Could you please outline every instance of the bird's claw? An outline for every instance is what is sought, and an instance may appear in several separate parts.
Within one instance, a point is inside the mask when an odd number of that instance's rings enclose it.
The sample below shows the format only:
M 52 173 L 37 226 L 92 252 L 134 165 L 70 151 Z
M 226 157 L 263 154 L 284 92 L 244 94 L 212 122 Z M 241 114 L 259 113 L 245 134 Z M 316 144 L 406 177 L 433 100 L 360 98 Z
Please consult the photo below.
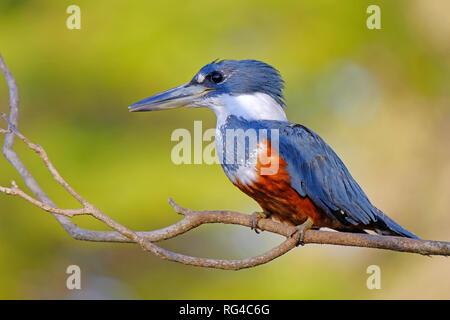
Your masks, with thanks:
M 251 230 L 254 230 L 258 235 L 260 232 L 258 229 L 258 222 L 260 219 L 264 219 L 269 217 L 269 214 L 268 214 L 264 212 L 253 212 L 250 216 L 250 224 Z
M 304 242 L 304 232 L 312 228 L 313 224 L 313 222 L 308 216 L 308 218 L 305 222 L 300 225 L 295 226 L 295 230 L 296 229 L 291 235 L 291 237 L 294 237 L 296 234 L 296 246 L 302 245 L 302 247 L 305 243 Z

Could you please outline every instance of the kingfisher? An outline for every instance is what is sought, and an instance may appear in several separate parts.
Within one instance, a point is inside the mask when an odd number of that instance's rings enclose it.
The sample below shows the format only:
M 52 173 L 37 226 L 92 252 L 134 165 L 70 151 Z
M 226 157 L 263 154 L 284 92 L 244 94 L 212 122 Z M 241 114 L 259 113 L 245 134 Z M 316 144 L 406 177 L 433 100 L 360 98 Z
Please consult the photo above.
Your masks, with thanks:
M 381 235 L 390 235 L 417 239 L 419 238 L 398 224 L 371 203 L 367 196 L 351 175 L 342 161 L 327 143 L 317 133 L 302 125 L 288 121 L 285 113 L 286 103 L 283 95 L 284 83 L 278 70 L 270 65 L 258 60 L 216 60 L 201 68 L 191 81 L 169 90 L 153 95 L 128 107 L 131 112 L 153 111 L 185 107 L 197 108 L 202 107 L 211 109 L 217 117 L 216 134 L 216 152 L 224 172 L 231 182 L 260 205 L 263 211 L 252 213 L 250 220 L 252 229 L 258 232 L 258 223 L 259 219 L 272 218 L 296 227 L 295 231 L 291 236 L 296 238 L 298 244 L 303 244 L 304 232 L 309 229 L 328 228 L 345 232 L 365 233 L 369 230 Z

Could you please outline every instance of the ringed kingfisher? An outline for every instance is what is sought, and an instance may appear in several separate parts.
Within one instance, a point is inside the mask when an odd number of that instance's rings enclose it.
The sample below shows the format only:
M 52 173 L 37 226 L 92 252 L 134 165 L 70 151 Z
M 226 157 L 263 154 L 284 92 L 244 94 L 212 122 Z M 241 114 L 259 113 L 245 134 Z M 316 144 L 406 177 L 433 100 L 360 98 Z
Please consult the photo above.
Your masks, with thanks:
M 257 232 L 258 219 L 272 217 L 281 222 L 296 226 L 296 231 L 291 236 L 296 236 L 297 244 L 303 244 L 303 234 L 306 229 L 327 227 L 339 231 L 362 233 L 370 230 L 382 235 L 391 235 L 418 239 L 419 238 L 402 227 L 373 205 L 341 160 L 326 142 L 317 134 L 303 125 L 288 121 L 284 110 L 286 106 L 282 91 L 284 83 L 279 72 L 273 67 L 261 61 L 253 60 L 216 60 L 200 69 L 190 82 L 147 98 L 130 106 L 129 110 L 133 112 L 162 110 L 183 107 L 205 107 L 211 109 L 217 117 L 216 134 L 216 151 L 224 172 L 234 185 L 256 201 L 264 211 L 251 214 L 251 227 Z M 262 131 L 276 131 L 277 135 L 266 135 L 250 147 L 246 142 L 243 154 L 238 155 L 231 161 L 224 161 L 224 148 L 234 150 L 240 146 L 234 141 L 227 141 L 227 133 L 231 130 L 245 132 L 249 130 Z M 265 174 L 262 172 L 277 161 L 276 171 Z

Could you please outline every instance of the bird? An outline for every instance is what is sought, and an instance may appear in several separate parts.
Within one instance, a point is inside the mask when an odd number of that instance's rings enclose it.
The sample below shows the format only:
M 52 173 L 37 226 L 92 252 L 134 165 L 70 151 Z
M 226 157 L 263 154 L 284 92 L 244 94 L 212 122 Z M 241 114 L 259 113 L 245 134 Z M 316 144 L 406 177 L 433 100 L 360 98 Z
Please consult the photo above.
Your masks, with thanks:
M 267 63 L 254 59 L 240 60 L 215 60 L 201 68 L 189 82 L 169 90 L 151 96 L 129 106 L 129 112 L 139 112 L 172 109 L 181 107 L 196 108 L 208 108 L 215 113 L 217 120 L 215 136 L 216 152 L 224 172 L 232 183 L 258 203 L 263 210 L 250 214 L 250 226 L 258 233 L 258 223 L 260 219 L 274 219 L 295 227 L 292 237 L 296 237 L 297 245 L 304 245 L 304 234 L 306 230 L 325 228 L 343 232 L 362 233 L 373 232 L 377 234 L 419 239 L 416 235 L 405 229 L 372 204 L 370 200 L 339 157 L 327 143 L 316 133 L 303 125 L 291 122 L 287 118 L 285 110 L 287 106 L 283 93 L 284 82 L 279 71 Z M 249 132 L 258 135 L 254 143 L 247 142 L 253 137 Z M 231 139 L 229 132 L 233 133 L 240 132 Z M 239 136 L 244 135 L 244 139 L 235 139 Z

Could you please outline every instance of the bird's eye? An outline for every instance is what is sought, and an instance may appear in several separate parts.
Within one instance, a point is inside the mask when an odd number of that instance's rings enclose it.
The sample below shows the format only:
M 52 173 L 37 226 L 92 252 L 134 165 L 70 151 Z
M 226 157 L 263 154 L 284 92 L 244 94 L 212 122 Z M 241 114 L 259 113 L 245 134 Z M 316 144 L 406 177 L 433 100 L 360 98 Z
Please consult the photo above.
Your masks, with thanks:
M 223 75 L 220 73 L 216 71 L 210 74 L 210 77 L 211 81 L 217 84 L 223 81 Z

